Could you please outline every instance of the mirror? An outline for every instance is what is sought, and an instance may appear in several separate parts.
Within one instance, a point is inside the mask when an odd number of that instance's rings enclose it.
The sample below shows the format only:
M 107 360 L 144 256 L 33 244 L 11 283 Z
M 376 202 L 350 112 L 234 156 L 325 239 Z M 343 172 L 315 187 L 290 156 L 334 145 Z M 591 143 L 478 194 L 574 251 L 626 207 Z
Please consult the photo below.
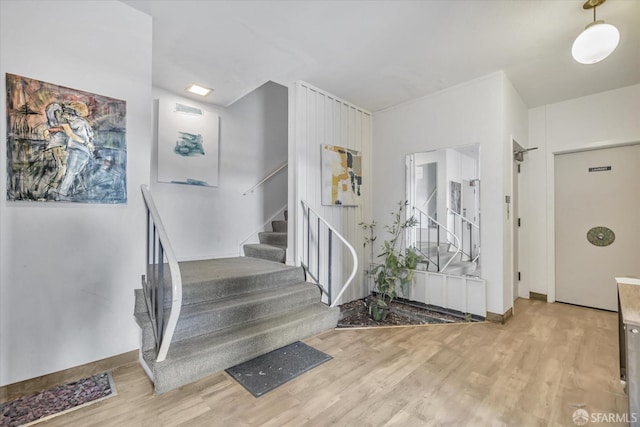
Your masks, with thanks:
M 464 146 L 410 154 L 406 156 L 406 183 L 408 210 L 417 220 L 417 225 L 409 231 L 407 238 L 408 245 L 418 249 L 426 261 L 422 266 L 424 270 L 452 274 L 480 276 L 480 181 L 479 144 Z

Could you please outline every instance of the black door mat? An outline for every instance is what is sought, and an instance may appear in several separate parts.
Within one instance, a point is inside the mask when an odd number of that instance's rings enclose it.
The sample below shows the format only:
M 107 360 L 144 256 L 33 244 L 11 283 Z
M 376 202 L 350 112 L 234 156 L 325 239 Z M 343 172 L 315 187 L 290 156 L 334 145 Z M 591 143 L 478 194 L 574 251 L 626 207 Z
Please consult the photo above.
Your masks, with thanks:
M 258 397 L 325 362 L 333 358 L 299 341 L 225 370 L 230 375 L 254 396 Z

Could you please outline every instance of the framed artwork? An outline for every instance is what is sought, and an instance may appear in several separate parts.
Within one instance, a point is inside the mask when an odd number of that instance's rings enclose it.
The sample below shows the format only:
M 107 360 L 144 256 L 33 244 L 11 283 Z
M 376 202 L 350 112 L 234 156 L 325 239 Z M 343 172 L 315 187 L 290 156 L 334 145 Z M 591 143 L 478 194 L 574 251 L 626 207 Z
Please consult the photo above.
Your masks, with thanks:
M 453 181 L 450 181 L 450 207 L 452 211 L 458 214 L 461 214 L 461 183 Z
M 175 103 L 159 100 L 158 105 L 158 159 L 157 178 L 159 182 L 163 182 L 214 187 L 218 186 L 219 134 L 219 115 L 203 109 L 179 103 Z
M 112 98 L 12 74 L 6 74 L 7 106 L 7 200 L 15 201 L 70 202 L 108 204 L 123 204 L 127 203 L 126 180 L 127 153 L 126 140 L 126 101 Z
M 340 146 L 322 145 L 322 167 L 321 171 L 322 175 L 322 204 L 336 206 L 356 206 L 360 204 L 362 193 L 362 157 L 360 152 Z

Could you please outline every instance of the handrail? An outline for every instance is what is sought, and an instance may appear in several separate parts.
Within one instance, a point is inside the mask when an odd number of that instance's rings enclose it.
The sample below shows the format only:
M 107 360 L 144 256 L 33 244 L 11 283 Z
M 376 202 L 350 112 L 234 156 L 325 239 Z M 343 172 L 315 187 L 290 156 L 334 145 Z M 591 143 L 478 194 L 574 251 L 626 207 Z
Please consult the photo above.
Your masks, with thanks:
M 479 225 L 470 220 L 466 218 L 460 214 L 447 207 L 447 213 L 453 215 L 454 219 L 454 235 L 456 230 L 456 217 L 460 217 L 461 229 L 463 223 L 466 222 L 470 225 L 469 231 L 471 227 L 475 227 L 479 232 L 480 228 Z M 464 230 L 461 230 L 462 236 L 462 251 L 464 255 L 468 256 L 471 262 L 475 262 L 479 257 L 479 248 L 477 254 L 473 257 L 473 235 L 470 231 L 469 236 L 469 252 L 468 254 L 464 252 Z
M 453 216 L 458 216 L 460 217 L 462 221 L 468 222 L 471 226 L 473 226 L 479 230 L 481 228 L 477 224 L 467 218 L 456 212 L 447 207 L 448 214 L 449 213 L 455 215 Z
M 267 181 L 283 169 L 287 167 L 289 162 L 285 162 L 263 178 L 263 179 L 256 184 L 252 187 L 243 193 L 243 196 L 246 196 L 247 194 L 252 192 L 258 187 Z
M 239 245 L 239 254 L 243 256 L 243 248 L 244 244 L 257 234 L 264 230 L 269 223 L 271 222 L 283 212 L 287 209 L 288 205 L 286 204 L 283 206 L 264 223 L 261 227 L 257 229 L 251 234 L 243 240 L 241 242 Z
M 157 362 L 165 361 L 181 311 L 182 299 L 182 283 L 180 270 L 178 262 L 163 225 L 149 189 L 147 185 L 141 185 L 141 190 L 147 210 L 147 277 L 143 277 L 143 286 L 150 315 L 154 324 L 154 330 L 156 337 Z M 165 256 L 169 267 L 172 287 L 171 308 L 168 320 L 165 327 L 164 320 L 164 260 Z
M 301 200 L 302 208 L 307 212 L 307 236 L 310 236 L 310 213 L 312 213 L 318 218 L 318 233 L 321 221 L 328 229 L 328 277 L 328 292 L 321 288 L 328 298 L 328 302 L 331 307 L 334 307 L 353 280 L 357 273 L 358 263 L 357 253 L 353 247 L 340 233 L 318 214 L 307 202 Z M 340 240 L 350 251 L 353 261 L 353 267 L 351 273 L 332 302 L 331 295 L 331 255 L 332 235 L 335 234 Z M 319 278 L 320 276 L 319 272 L 320 268 L 319 262 L 320 258 L 320 244 L 318 235 L 317 247 L 318 251 L 318 258 L 317 273 L 316 277 Z M 309 257 L 309 238 L 307 238 L 307 260 Z M 308 270 L 304 263 L 304 249 L 303 252 L 303 259 L 302 263 L 306 270 Z M 314 278 L 317 282 L 319 281 Z
M 427 199 L 423 204 L 422 206 L 428 206 L 428 205 L 436 194 L 437 194 L 437 187 L 435 187 L 430 195 Z
M 441 228 L 446 232 L 450 234 L 454 239 L 456 243 L 453 243 L 453 245 L 456 249 L 456 253 L 448 260 L 444 267 L 440 268 L 439 261 L 437 264 L 439 272 L 444 272 L 445 270 L 457 255 L 461 252 L 460 247 L 460 242 L 459 238 L 446 227 L 417 207 L 413 209 L 417 210 L 419 214 L 425 216 L 430 221 L 438 226 L 438 230 L 437 233 L 439 242 L 440 228 Z M 421 218 L 420 216 L 417 223 L 421 224 Z M 422 253 L 419 247 L 418 250 Z M 431 258 L 427 256 L 427 258 Z

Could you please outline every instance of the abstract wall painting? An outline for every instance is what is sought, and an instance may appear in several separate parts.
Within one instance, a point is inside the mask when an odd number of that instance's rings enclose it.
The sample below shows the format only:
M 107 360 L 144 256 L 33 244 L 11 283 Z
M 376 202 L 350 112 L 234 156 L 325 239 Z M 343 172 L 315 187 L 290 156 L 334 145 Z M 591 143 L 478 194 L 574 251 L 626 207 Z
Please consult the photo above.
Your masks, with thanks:
M 345 206 L 355 206 L 359 205 L 362 197 L 362 157 L 360 152 L 340 146 L 322 145 L 322 205 Z
M 7 200 L 14 201 L 69 202 L 106 204 L 123 204 L 127 203 L 126 178 L 127 154 L 126 139 L 126 101 L 112 98 L 12 74 L 6 74 L 7 106 Z
M 219 115 L 203 109 L 178 103 L 158 100 L 158 181 L 163 182 L 214 187 L 218 185 L 219 126 Z

